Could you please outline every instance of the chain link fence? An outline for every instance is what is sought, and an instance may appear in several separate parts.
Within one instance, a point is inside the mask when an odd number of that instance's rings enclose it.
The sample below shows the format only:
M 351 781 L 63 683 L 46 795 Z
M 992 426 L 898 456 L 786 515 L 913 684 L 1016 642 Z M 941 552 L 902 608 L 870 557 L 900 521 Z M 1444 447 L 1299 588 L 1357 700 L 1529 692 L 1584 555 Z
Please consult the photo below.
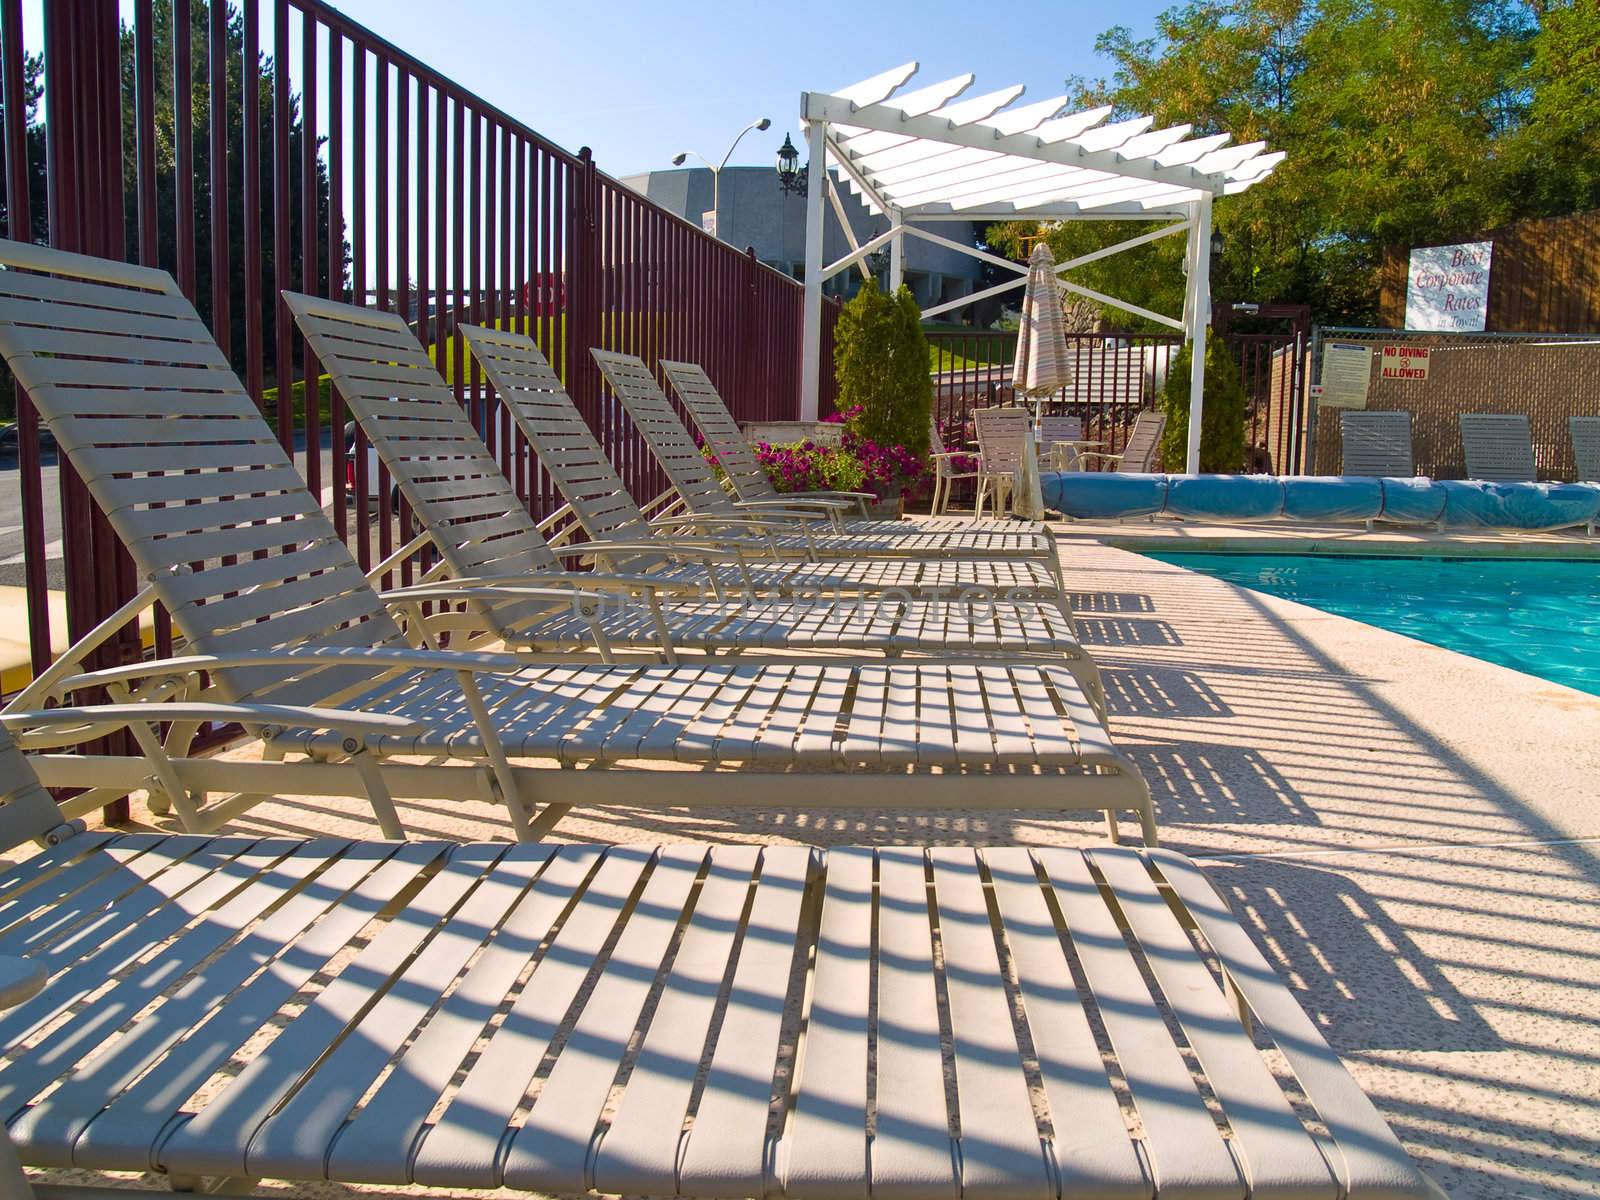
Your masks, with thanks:
M 1539 479 L 1573 481 L 1577 476 L 1568 423 L 1569 416 L 1600 416 L 1600 335 L 1580 334 L 1441 333 L 1319 326 L 1314 330 L 1311 347 L 1313 387 L 1306 433 L 1308 473 L 1342 474 L 1341 410 L 1352 405 L 1378 411 L 1403 411 L 1411 414 L 1414 469 L 1418 475 L 1448 479 L 1466 476 L 1458 419 L 1461 413 L 1508 413 L 1528 416 Z M 1359 365 L 1363 352 L 1370 355 L 1362 404 Z

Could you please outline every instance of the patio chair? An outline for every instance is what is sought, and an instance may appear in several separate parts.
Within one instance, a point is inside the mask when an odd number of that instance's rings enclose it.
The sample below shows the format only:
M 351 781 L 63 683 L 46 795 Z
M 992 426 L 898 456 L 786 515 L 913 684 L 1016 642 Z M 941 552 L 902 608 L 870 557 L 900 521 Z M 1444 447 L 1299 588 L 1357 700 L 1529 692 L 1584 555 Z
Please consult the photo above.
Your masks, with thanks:
M 1577 481 L 1600 484 L 1600 417 L 1570 416 L 1569 429 L 1573 447 Z M 1587 527 L 1588 535 L 1594 535 L 1597 528 L 1597 521 L 1590 521 Z
M 408 326 L 395 314 L 289 292 L 283 296 L 299 328 L 426 532 L 416 542 L 432 541 L 457 589 L 464 583 L 557 586 L 609 597 L 612 601 L 577 613 L 569 606 L 513 599 L 498 605 L 474 602 L 474 616 L 437 618 L 429 625 L 487 629 L 498 641 L 533 649 L 581 647 L 593 641 L 608 662 L 612 644 L 663 650 L 670 663 L 680 647 L 709 652 L 855 650 L 884 653 L 1039 654 L 1064 656 L 1098 710 L 1104 702 L 1098 673 L 1057 606 L 1044 602 L 999 600 L 985 605 L 929 600 L 814 602 L 783 598 L 701 599 L 703 580 L 566 571 Z M 716 558 L 691 545 L 679 553 L 687 563 L 716 563 Z M 565 557 L 590 556 L 596 548 L 589 544 L 561 548 Z M 408 598 L 427 594 L 423 587 L 399 593 Z
M 1021 407 L 989 407 L 975 410 L 973 415 L 979 449 L 978 488 L 973 519 L 980 519 L 986 498 L 997 518 L 1003 514 L 1011 495 L 1021 482 L 1027 448 L 1028 414 Z
M 250 1192 L 261 1178 L 338 1185 L 708 1197 L 949 1194 L 984 1200 L 1036 1195 L 1072 1200 L 1173 1191 L 1261 1195 L 1428 1197 L 1428 1183 L 1196 865 L 1172 852 L 1095 849 L 390 843 L 108 833 L 72 827 L 0 731 L 0 853 L 45 845 L 0 868 L 0 1028 L 0 1193 L 14 1200 L 106 1200 L 120 1191 L 55 1186 L 49 1168 L 132 1173 L 200 1194 Z M 1197 953 L 1186 927 L 1202 931 L 1216 967 Z M 1299 1085 L 1285 1088 L 1272 1061 L 1279 1055 Z M 795 1028 L 806 1030 L 803 1055 L 788 1053 Z
M 1109 466 L 1114 471 L 1125 473 L 1149 473 L 1157 469 L 1160 455 L 1160 446 L 1166 420 L 1165 414 L 1156 409 L 1142 409 L 1136 414 L 1134 424 L 1121 453 L 1107 453 L 1089 450 L 1079 454 L 1080 470 L 1085 463 L 1096 462 Z
M 1080 469 L 1079 454 L 1084 449 L 1082 419 L 1075 416 L 1042 416 L 1037 423 L 1036 440 L 1042 469 L 1063 471 Z
M 691 514 L 718 520 L 744 511 L 727 493 L 649 368 L 638 357 L 594 348 L 591 352 L 608 382 Z M 793 551 L 840 556 L 886 557 L 944 555 L 956 558 L 1007 558 L 1057 560 L 1053 536 L 1037 523 L 1028 529 L 996 527 L 984 530 L 953 528 L 935 531 L 894 523 L 886 530 L 833 532 L 829 526 L 807 531 L 803 538 L 777 538 L 778 545 L 793 547 Z M 781 498 L 749 511 L 785 517 Z
M 504 805 L 519 841 L 541 835 L 574 804 L 816 806 L 971 810 L 977 807 L 1104 811 L 1114 837 L 1116 810 L 1135 809 L 1148 842 L 1155 838 L 1153 805 L 1140 774 L 1114 746 L 1067 664 L 960 661 L 892 664 L 842 657 L 803 663 L 714 663 L 685 668 L 578 663 L 531 666 L 511 656 L 414 649 L 298 477 L 195 311 L 166 272 L 4 241 L 0 256 L 0 351 L 187 643 L 185 657 L 72 674 L 86 652 L 80 642 L 7 712 L 33 745 L 75 744 L 101 735 L 91 724 L 80 737 L 37 709 L 70 692 L 105 687 L 149 714 L 132 722 L 142 757 L 46 756 L 47 784 L 150 791 L 191 829 L 218 823 L 267 794 L 367 796 L 386 836 L 402 834 L 394 797 L 477 798 Z M 186 756 L 194 721 L 239 720 L 262 745 L 263 761 L 217 761 Z M 620 763 L 674 762 L 696 770 L 605 770 Z M 148 599 L 131 603 L 95 633 L 138 615 Z M 230 706 L 203 717 L 185 704 L 216 699 Z M 573 769 L 557 770 L 511 764 L 515 757 Z M 231 793 L 221 805 L 205 805 L 206 793 Z
M 470 349 L 568 505 L 547 523 L 570 515 L 601 553 L 611 539 L 631 545 L 645 544 L 656 533 L 535 343 L 523 334 L 477 326 L 460 326 Z M 876 594 L 887 592 L 912 598 L 980 598 L 1047 599 L 1071 614 L 1058 559 L 918 557 L 896 555 L 888 557 L 750 562 L 744 566 L 743 586 L 811 595 L 843 590 Z M 610 570 L 630 571 L 629 559 L 620 554 L 603 558 Z
M 1537 476 L 1528 417 L 1522 414 L 1461 413 L 1459 420 L 1467 477 L 1471 479 L 1495 482 L 1533 482 Z
M 1573 447 L 1577 481 L 1582 482 L 1600 482 L 1600 417 L 1569 416 L 1569 431 Z
M 919 521 L 913 529 L 899 522 L 845 519 L 843 513 L 853 508 L 865 515 L 864 501 L 873 499 L 872 494 L 855 492 L 781 493 L 776 490 L 734 417 L 703 368 L 699 364 L 662 359 L 660 366 L 708 446 L 714 453 L 739 501 L 747 505 L 803 506 L 808 503 L 822 503 L 832 512 L 841 531 L 901 535 L 911 532 L 922 534 L 936 531 L 968 538 L 978 530 L 1015 536 L 1025 530 L 1014 522 L 993 522 L 977 527 L 961 518 Z M 943 450 L 932 415 L 930 450 Z M 946 476 L 936 474 L 936 490 Z M 1034 526 L 1033 531 L 1049 532 L 1044 526 Z
M 1403 411 L 1343 410 L 1340 414 L 1342 449 L 1342 474 L 1350 476 L 1393 478 L 1412 478 L 1414 474 L 1411 422 L 1411 413 Z
M 975 456 L 965 449 L 949 450 L 940 434 L 937 420 L 930 412 L 930 458 L 934 474 L 934 490 L 930 506 L 933 517 L 940 517 L 947 510 L 954 480 L 977 479 L 977 469 L 964 471 L 957 469 L 956 459 L 975 460 Z

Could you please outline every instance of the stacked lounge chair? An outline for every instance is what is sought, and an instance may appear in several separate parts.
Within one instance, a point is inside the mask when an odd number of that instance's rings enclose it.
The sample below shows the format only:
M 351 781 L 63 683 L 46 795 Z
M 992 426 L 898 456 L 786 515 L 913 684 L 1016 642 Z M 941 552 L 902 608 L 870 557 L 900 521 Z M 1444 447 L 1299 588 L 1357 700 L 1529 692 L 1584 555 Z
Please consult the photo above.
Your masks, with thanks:
M 150 702 L 138 759 L 50 755 L 51 784 L 150 787 L 194 829 L 210 819 L 203 792 L 231 792 L 226 814 L 267 793 L 366 795 L 387 835 L 402 833 L 394 797 L 482 798 L 503 804 L 519 839 L 533 839 L 576 803 L 981 808 L 1105 811 L 1136 810 L 1148 844 L 1156 833 L 1149 789 L 1113 743 L 1066 662 L 920 661 L 915 665 L 843 657 L 799 663 L 715 663 L 681 667 L 562 663 L 532 666 L 513 657 L 414 648 L 298 477 L 189 302 L 166 273 L 6 241 L 0 260 L 0 350 L 186 641 L 187 657 L 53 678 L 43 702 L 79 688 L 110 686 L 137 700 L 219 699 L 263 744 L 263 762 L 219 762 L 186 757 L 186 744 L 155 743 L 152 726 L 196 719 Z M 69 740 L 56 719 L 13 710 L 11 720 L 35 742 Z M 406 727 L 358 731 L 354 723 L 365 716 L 389 717 Z M 699 770 L 605 770 L 664 761 Z M 514 758 L 579 769 L 554 771 L 511 763 Z M 275 706 L 266 718 L 238 714 L 253 705 Z
M 567 503 L 567 511 L 594 543 L 646 544 L 657 535 L 535 343 L 523 334 L 477 326 L 460 326 L 467 345 Z M 920 555 L 889 547 L 882 552 L 842 559 L 823 558 L 810 561 L 797 557 L 747 566 L 743 586 L 807 594 L 867 589 L 917 598 L 1025 598 L 1050 600 L 1071 613 L 1058 559 L 1036 554 L 1033 550 L 978 559 L 941 555 Z M 618 554 L 603 557 L 609 569 L 628 570 L 650 560 Z M 691 515 L 692 520 L 716 527 L 726 514 Z M 804 554 L 804 538 L 790 534 L 789 555 Z
M 1528 418 L 1525 414 L 1461 413 L 1459 419 L 1467 478 L 1490 482 L 1534 482 L 1537 476 Z
M 898 522 L 844 518 L 843 513 L 854 507 L 864 515 L 864 501 L 875 498 L 871 493 L 815 492 L 781 493 L 776 490 L 723 399 L 702 367 L 694 363 L 662 359 L 660 366 L 708 447 L 715 456 L 740 504 L 751 507 L 778 505 L 793 508 L 812 504 L 838 515 L 838 527 L 845 531 L 875 533 L 957 534 L 962 540 L 956 544 L 983 545 L 977 534 L 1004 534 L 1014 538 L 1023 533 L 1049 536 L 1048 527 L 1035 523 L 1024 525 L 1014 521 L 977 522 L 962 518 L 922 520 L 912 530 Z M 937 426 L 930 416 L 931 449 L 942 453 L 943 447 L 937 444 Z
M 602 653 L 614 644 L 663 649 L 670 662 L 681 648 L 707 652 L 857 650 L 895 655 L 902 653 L 1040 655 L 1064 658 L 1097 709 L 1103 710 L 1103 692 L 1096 667 L 1077 641 L 1070 618 L 1051 602 L 1000 600 L 987 603 L 860 597 L 828 601 L 779 597 L 704 598 L 696 579 L 565 571 L 428 357 L 399 315 L 286 292 L 294 319 L 440 554 L 455 587 L 506 584 L 509 596 L 498 606 L 476 602 L 479 626 L 510 646 L 568 650 L 598 639 Z M 519 599 L 517 585 L 566 587 L 610 597 L 612 601 L 579 614 L 541 598 Z M 690 563 L 714 562 L 720 546 L 690 542 L 680 553 Z M 594 544 L 563 548 L 568 557 L 594 555 Z M 431 598 L 425 586 L 404 592 L 407 598 Z

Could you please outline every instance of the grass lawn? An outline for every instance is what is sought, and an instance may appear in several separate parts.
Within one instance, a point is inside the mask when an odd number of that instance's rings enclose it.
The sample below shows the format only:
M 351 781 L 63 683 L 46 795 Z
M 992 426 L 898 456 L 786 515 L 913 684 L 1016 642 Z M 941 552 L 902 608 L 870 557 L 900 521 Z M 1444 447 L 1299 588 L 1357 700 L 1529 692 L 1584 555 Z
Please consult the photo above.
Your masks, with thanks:
M 930 336 L 930 371 L 936 373 L 959 371 L 990 365 L 1008 365 L 1013 361 L 1015 346 L 1015 332 L 976 330 L 969 326 L 939 322 L 924 322 L 923 329 L 927 335 L 954 335 L 947 338 Z

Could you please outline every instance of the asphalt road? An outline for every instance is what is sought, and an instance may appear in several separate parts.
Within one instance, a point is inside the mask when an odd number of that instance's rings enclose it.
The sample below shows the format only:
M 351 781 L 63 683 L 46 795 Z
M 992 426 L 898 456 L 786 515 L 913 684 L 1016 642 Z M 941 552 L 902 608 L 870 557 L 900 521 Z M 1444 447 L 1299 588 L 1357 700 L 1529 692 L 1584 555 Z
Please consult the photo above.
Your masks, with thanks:
M 21 586 L 25 580 L 20 477 L 15 454 L 0 458 L 0 586 Z M 64 589 L 65 581 L 62 554 L 62 524 L 59 496 L 58 473 L 54 450 L 43 454 L 42 480 L 48 588 Z M 330 446 L 324 444 L 320 456 L 324 490 L 323 501 L 325 510 L 331 514 L 332 455 Z M 296 452 L 296 464 L 304 469 L 303 447 Z

